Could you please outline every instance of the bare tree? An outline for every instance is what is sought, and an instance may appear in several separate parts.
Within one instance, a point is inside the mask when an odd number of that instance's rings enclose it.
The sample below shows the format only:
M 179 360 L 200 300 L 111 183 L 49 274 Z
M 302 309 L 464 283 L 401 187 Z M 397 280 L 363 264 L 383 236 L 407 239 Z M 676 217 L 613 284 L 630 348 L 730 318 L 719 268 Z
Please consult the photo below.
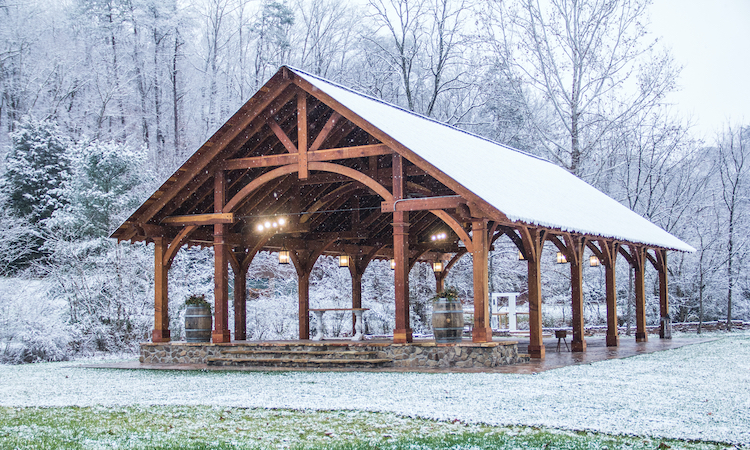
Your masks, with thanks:
M 741 208 L 747 204 L 748 198 L 748 185 L 750 173 L 750 159 L 748 143 L 747 141 L 750 136 L 750 128 L 738 129 L 730 127 L 719 137 L 717 144 L 717 159 L 719 178 L 721 185 L 721 199 L 726 215 L 727 238 L 726 257 L 727 291 L 727 329 L 731 330 L 732 310 L 734 289 L 739 269 L 735 264 L 745 247 L 745 241 L 738 242 L 739 228 L 744 225 L 744 219 Z
M 646 38 L 647 10 L 650 0 L 526 0 L 512 4 L 494 0 L 487 9 L 485 21 L 496 52 L 506 61 L 508 68 L 521 76 L 548 104 L 554 119 L 552 126 L 538 125 L 538 131 L 543 137 L 550 157 L 576 175 L 584 176 L 586 159 L 599 148 L 602 138 L 617 125 L 659 102 L 667 92 L 673 89 L 678 72 L 674 67 L 669 52 L 656 52 L 655 41 L 642 45 Z

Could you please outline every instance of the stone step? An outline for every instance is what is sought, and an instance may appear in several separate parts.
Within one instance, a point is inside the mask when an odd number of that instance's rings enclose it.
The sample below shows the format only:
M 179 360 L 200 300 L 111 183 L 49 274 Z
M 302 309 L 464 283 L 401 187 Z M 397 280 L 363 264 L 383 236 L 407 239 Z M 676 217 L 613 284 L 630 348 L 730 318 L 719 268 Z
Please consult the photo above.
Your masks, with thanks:
M 375 367 L 393 363 L 392 359 L 333 359 L 313 358 L 309 359 L 305 358 L 247 358 L 225 357 L 211 357 L 207 359 L 207 365 L 218 366 L 245 366 L 268 367 Z
M 225 350 L 221 351 L 221 355 L 267 355 L 271 354 L 276 355 L 303 356 L 307 355 L 312 356 L 335 355 L 339 355 L 368 357 L 377 356 L 378 352 L 374 351 L 336 350 L 306 351 L 302 350 L 275 350 L 271 349 L 257 350 L 234 350 Z

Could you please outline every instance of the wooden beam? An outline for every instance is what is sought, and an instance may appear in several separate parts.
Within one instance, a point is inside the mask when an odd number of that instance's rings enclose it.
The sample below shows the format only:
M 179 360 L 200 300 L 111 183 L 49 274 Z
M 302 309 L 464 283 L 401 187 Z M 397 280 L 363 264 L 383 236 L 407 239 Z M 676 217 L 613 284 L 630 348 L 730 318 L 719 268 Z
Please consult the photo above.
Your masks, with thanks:
M 381 202 L 381 211 L 385 213 L 400 211 L 425 211 L 443 209 L 450 209 L 457 208 L 460 203 L 467 202 L 460 196 L 457 195 L 453 196 L 446 196 L 396 200 L 392 202 Z
M 202 214 L 186 215 L 166 217 L 162 220 L 162 224 L 165 224 L 175 226 L 197 226 L 217 224 L 222 223 L 227 224 L 231 224 L 235 222 L 235 218 L 233 213 L 214 213 L 210 214 Z
M 311 162 L 334 161 L 332 160 L 359 158 L 363 157 L 392 154 L 392 150 L 388 147 L 382 144 L 377 144 L 373 145 L 368 145 L 311 151 L 306 152 L 307 160 Z M 230 159 L 226 160 L 223 164 L 224 169 L 229 170 L 250 169 L 255 168 L 280 166 L 299 162 L 302 155 L 297 153 L 288 153 L 287 154 L 259 156 L 254 157 Z
M 308 133 L 307 110 L 307 93 L 301 90 L 300 91 L 297 96 L 297 127 L 298 145 L 297 150 L 299 157 L 299 179 L 306 179 L 308 176 Z
M 294 145 L 290 138 L 286 134 L 279 125 L 273 117 L 268 117 L 266 122 L 272 130 L 279 140 L 284 146 L 289 153 L 297 154 L 298 149 Z
M 322 145 L 325 140 L 330 134 L 333 129 L 341 117 L 339 113 L 334 110 L 332 114 L 329 118 L 317 136 L 314 142 L 310 147 L 309 151 L 315 151 L 319 149 Z

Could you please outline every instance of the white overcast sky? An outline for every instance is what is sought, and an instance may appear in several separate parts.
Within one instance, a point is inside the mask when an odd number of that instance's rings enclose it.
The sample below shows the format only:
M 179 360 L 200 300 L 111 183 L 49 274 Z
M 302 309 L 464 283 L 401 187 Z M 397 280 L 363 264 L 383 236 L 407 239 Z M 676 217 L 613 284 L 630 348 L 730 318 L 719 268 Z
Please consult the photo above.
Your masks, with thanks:
M 660 36 L 663 44 L 670 48 L 677 63 L 683 66 L 680 79 L 681 90 L 669 97 L 679 113 L 693 119 L 695 135 L 706 138 L 710 142 L 721 128 L 729 122 L 736 125 L 750 123 L 750 0 L 654 0 L 651 13 L 651 29 L 655 36 Z

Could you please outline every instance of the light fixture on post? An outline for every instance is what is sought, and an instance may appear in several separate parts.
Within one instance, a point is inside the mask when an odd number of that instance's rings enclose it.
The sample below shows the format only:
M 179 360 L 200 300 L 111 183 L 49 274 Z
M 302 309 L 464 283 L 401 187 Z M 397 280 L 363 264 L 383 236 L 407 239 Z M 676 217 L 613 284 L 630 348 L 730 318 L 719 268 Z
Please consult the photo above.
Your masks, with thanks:
M 437 261 L 432 263 L 433 272 L 435 273 L 439 273 L 443 272 L 444 268 L 443 262 L 441 261 Z
M 591 255 L 589 261 L 590 261 L 590 265 L 591 267 L 595 267 L 600 266 L 601 263 L 599 259 L 596 255 Z
M 338 257 L 339 263 L 339 267 L 349 267 L 350 261 L 350 259 L 348 255 L 341 255 Z
M 568 262 L 566 256 L 561 252 L 557 252 L 556 261 L 557 264 L 564 264 Z
M 526 260 L 526 259 L 521 251 L 519 249 L 518 254 L 518 259 L 519 261 L 523 261 Z
M 396 265 L 395 259 L 390 259 L 390 269 L 395 271 Z

